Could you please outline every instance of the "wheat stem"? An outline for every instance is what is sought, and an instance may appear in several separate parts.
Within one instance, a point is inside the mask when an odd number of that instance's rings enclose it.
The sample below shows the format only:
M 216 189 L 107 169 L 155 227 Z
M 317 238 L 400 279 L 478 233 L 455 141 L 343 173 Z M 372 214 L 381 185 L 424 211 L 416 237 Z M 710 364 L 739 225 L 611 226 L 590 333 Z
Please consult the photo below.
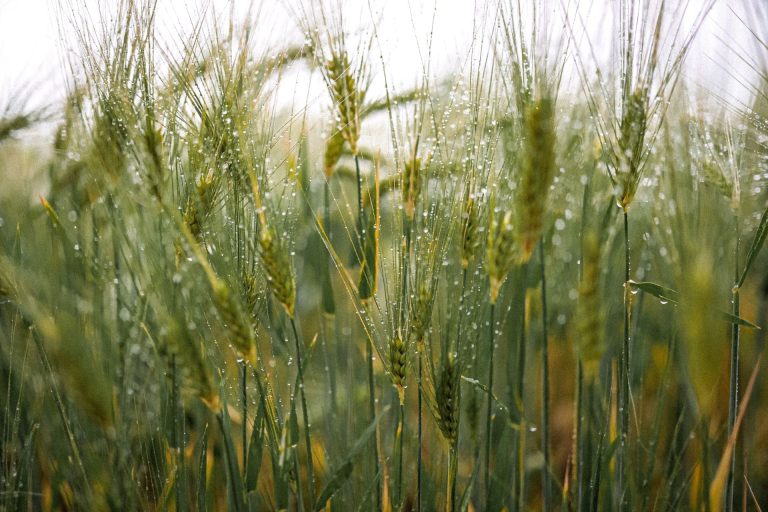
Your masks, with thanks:
M 729 439 L 734 426 L 738 411 L 739 399 L 738 395 L 739 379 L 739 362 L 740 328 L 738 323 L 734 322 L 731 327 L 730 365 L 729 386 L 728 417 L 728 435 Z M 726 490 L 725 510 L 729 512 L 733 511 L 734 489 L 734 479 L 736 463 L 736 450 L 732 451 L 729 474 L 727 479 Z M 740 240 L 739 219 L 737 214 L 734 219 L 736 237 L 734 259 L 735 283 L 738 283 L 740 276 L 739 260 Z M 740 313 L 740 298 L 738 284 L 732 288 L 732 314 L 737 318 Z
M 521 511 L 524 510 L 525 497 L 525 469 L 524 465 L 525 443 L 525 411 L 524 394 L 527 342 L 527 306 L 524 299 L 519 326 L 520 324 L 520 331 L 517 356 L 517 366 L 516 399 L 518 411 L 518 415 L 517 419 L 521 427 L 515 435 L 516 450 L 515 465 L 516 482 L 515 483 L 516 488 L 514 493 L 517 498 L 517 510 Z M 531 265 L 529 263 L 520 269 L 523 283 L 527 282 L 527 275 Z
M 624 292 L 624 334 L 621 355 L 619 386 L 620 386 L 619 399 L 620 427 L 619 431 L 620 439 L 617 468 L 618 476 L 618 497 L 621 511 L 626 509 L 628 489 L 626 479 L 627 447 L 629 424 L 630 368 L 630 331 L 631 297 L 629 288 L 630 274 L 630 259 L 628 213 L 626 208 L 623 212 L 625 255 Z
M 584 492 L 583 477 L 585 466 L 584 460 L 585 456 L 585 442 L 586 438 L 585 434 L 584 403 L 584 380 L 583 367 L 580 356 L 577 361 L 576 389 L 574 423 L 575 444 L 573 465 L 575 473 L 576 489 L 576 510 L 580 511 L 584 509 Z
M 418 448 L 417 461 L 417 499 L 416 508 L 417 512 L 421 512 L 422 483 L 423 465 L 422 454 L 423 432 L 423 406 L 422 385 L 421 387 L 422 379 L 423 365 L 421 351 L 418 355 L 418 408 L 417 431 L 417 443 Z M 418 346 L 423 345 L 420 341 Z
M 172 355 L 170 364 L 171 368 L 171 399 L 172 425 L 171 442 L 173 450 L 173 455 L 177 462 L 183 461 L 183 454 L 181 449 L 179 431 L 180 427 L 179 414 L 179 385 L 177 368 L 175 355 Z M 177 510 L 183 510 L 182 496 L 181 491 L 180 478 L 183 474 L 181 471 L 181 464 L 175 470 L 175 478 L 177 483 L 174 487 L 174 497 Z M 127 505 L 121 485 L 121 500 L 123 506 Z
M 403 443 L 404 437 L 404 427 L 405 407 L 404 402 L 401 401 L 399 405 L 396 432 L 397 452 L 397 465 L 398 463 L 396 478 L 396 491 L 395 498 L 396 510 L 402 510 L 402 481 L 403 469 L 404 447 Z
M 366 355 L 368 374 L 369 400 L 369 411 L 370 421 L 374 421 L 376 417 L 376 409 L 375 386 L 373 356 L 370 339 L 366 344 Z M 375 434 L 372 443 L 372 454 L 376 478 L 378 478 L 380 471 L 378 444 L 378 434 Z M 376 510 L 382 510 L 381 483 L 376 482 Z
M 542 329 L 542 364 L 543 370 L 542 381 L 542 448 L 544 460 L 544 466 L 542 474 L 542 480 L 544 504 L 544 510 L 552 510 L 552 501 L 550 477 L 550 439 L 549 434 L 550 412 L 549 408 L 550 396 L 549 367 L 549 351 L 547 321 L 546 277 L 545 268 L 545 243 L 542 236 L 539 244 L 541 272 Z
M 406 215 L 403 220 L 403 228 L 405 236 L 405 245 L 403 257 L 402 286 L 400 317 L 400 324 L 405 325 L 405 315 L 408 308 L 408 277 L 410 265 L 411 245 L 411 231 L 412 223 Z M 399 441 L 398 451 L 399 449 L 398 467 L 396 481 L 396 502 L 398 509 L 402 507 L 402 481 L 404 450 L 403 452 L 404 422 L 404 392 L 401 396 L 398 422 L 396 434 L 399 436 L 395 438 Z M 406 351 L 407 347 L 408 333 L 403 335 L 402 342 L 406 344 Z
M 242 411 L 241 409 L 242 421 L 242 443 L 243 465 L 244 471 L 247 466 L 248 441 L 247 430 L 248 407 L 247 392 L 247 366 L 245 360 L 243 360 L 238 363 L 240 367 L 241 393 L 241 402 Z
M 464 295 L 465 297 L 467 279 L 468 269 L 467 267 L 463 267 L 462 272 L 462 283 L 459 300 L 458 319 L 456 342 L 455 350 L 458 354 L 459 350 L 461 337 L 462 324 L 462 320 L 464 316 Z
M 312 448 L 308 410 L 305 393 L 304 371 L 301 344 L 294 314 L 289 316 L 294 338 L 297 357 L 297 361 L 299 388 L 304 426 L 304 434 L 307 452 L 307 468 L 309 484 L 309 500 L 310 504 L 314 504 L 315 488 L 315 481 L 313 463 Z M 296 479 L 299 480 L 299 474 Z
M 490 493 L 491 487 L 490 483 L 491 475 L 491 464 L 490 460 L 491 456 L 492 432 L 492 412 L 493 406 L 491 396 L 493 389 L 494 366 L 493 359 L 495 340 L 494 341 L 495 328 L 494 324 L 495 302 L 491 302 L 490 306 L 489 321 L 489 356 L 488 385 L 487 408 L 486 412 L 485 453 L 485 477 L 484 481 L 485 487 L 486 511 L 490 509 Z
M 449 469 L 447 481 L 446 498 L 446 512 L 453 512 L 455 504 L 456 483 L 457 477 L 458 461 L 457 446 L 452 445 L 449 452 Z

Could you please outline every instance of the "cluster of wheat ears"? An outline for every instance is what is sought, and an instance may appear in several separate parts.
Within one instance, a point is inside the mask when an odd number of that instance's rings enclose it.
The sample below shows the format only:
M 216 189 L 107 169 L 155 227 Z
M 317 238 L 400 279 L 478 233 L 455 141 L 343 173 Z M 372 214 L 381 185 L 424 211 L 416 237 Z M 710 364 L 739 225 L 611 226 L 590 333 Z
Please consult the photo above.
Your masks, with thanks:
M 118 0 L 111 14 L 91 12 L 61 1 L 58 15 L 68 28 L 68 94 L 62 106 L 29 110 L 15 95 L 0 115 L 0 181 L 23 166 L 46 191 L 32 202 L 27 192 L 0 194 L 0 510 L 488 510 L 757 510 L 768 501 L 768 390 L 759 374 L 768 291 L 763 243 L 768 233 L 768 79 L 763 57 L 768 43 L 750 23 L 768 20 L 768 9 L 746 5 L 731 21 L 755 43 L 758 53 L 732 48 L 754 73 L 754 81 L 733 71 L 730 81 L 746 90 L 739 101 L 700 87 L 685 76 L 687 58 L 714 2 L 605 1 L 606 23 L 596 35 L 589 25 L 591 2 L 491 0 L 477 4 L 471 46 L 450 72 L 431 71 L 432 29 L 399 28 L 419 41 L 423 71 L 408 89 L 396 87 L 375 5 L 288 2 L 304 43 L 267 51 L 259 36 L 271 30 L 269 9 L 252 9 L 245 18 L 209 11 L 178 39 L 156 23 L 159 0 Z M 25 143 L 26 128 L 41 122 L 56 129 L 42 144 Z

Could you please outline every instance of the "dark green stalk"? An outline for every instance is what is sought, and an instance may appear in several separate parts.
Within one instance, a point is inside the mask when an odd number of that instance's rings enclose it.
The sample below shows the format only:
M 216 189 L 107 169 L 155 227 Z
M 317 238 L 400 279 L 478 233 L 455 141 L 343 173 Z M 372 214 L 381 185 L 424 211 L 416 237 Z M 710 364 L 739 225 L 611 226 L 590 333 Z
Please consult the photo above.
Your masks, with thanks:
M 452 443 L 449 453 L 449 469 L 446 494 L 446 512 L 453 512 L 455 505 L 456 485 L 458 462 L 457 444 L 458 444 L 457 440 Z
M 464 309 L 464 299 L 465 295 L 468 270 L 465 266 L 462 270 L 462 284 L 460 293 L 459 304 L 459 315 L 458 320 L 456 342 L 456 346 L 455 350 L 458 355 L 461 340 L 462 320 L 465 314 Z
M 365 239 L 365 229 L 366 223 L 362 192 L 362 179 L 359 162 L 359 157 L 356 153 L 354 156 L 356 176 L 358 207 L 358 257 L 359 263 L 362 263 Z M 371 344 L 373 342 L 369 339 L 366 345 L 366 355 L 368 371 L 369 397 L 369 407 L 370 421 L 374 421 L 376 416 L 375 399 L 375 386 L 373 356 Z M 374 436 L 373 447 L 374 466 L 376 476 L 380 473 L 377 435 Z M 377 510 L 381 510 L 381 487 L 380 483 L 376 483 L 376 496 Z
M 517 510 L 521 511 L 525 510 L 525 472 L 524 462 L 526 437 L 526 426 L 524 394 L 526 361 L 527 355 L 527 334 L 525 296 L 523 299 L 523 306 L 521 310 L 520 324 L 520 331 L 517 358 L 517 367 L 516 398 L 518 410 L 518 421 L 521 427 L 516 434 L 516 485 L 515 494 L 517 498 Z M 522 277 L 522 283 L 526 283 L 528 278 L 528 273 L 530 269 L 530 263 L 520 269 Z
M 548 340 L 547 317 L 546 282 L 545 271 L 545 244 L 542 236 L 540 243 L 541 284 L 542 318 L 542 360 L 543 372 L 542 376 L 543 380 L 542 391 L 542 448 L 544 460 L 544 467 L 542 473 L 542 479 L 544 506 L 545 510 L 552 510 L 552 502 L 550 478 L 550 450 L 549 427 L 550 418 L 549 403 L 550 396 L 549 381 L 549 355 Z
M 423 365 L 421 352 L 418 355 L 418 377 L 419 381 L 418 386 L 418 404 L 417 435 L 418 439 L 417 470 L 417 499 L 416 508 L 417 512 L 421 512 L 422 480 L 423 467 L 422 452 L 423 432 L 422 401 L 423 401 L 421 384 L 422 380 Z M 419 346 L 421 345 L 421 341 L 419 341 Z
M 329 183 L 330 177 L 326 177 L 324 184 L 324 203 L 323 224 L 323 228 L 325 232 L 329 239 L 331 239 L 330 220 L 330 185 Z
M 599 511 L 600 484 L 603 450 L 606 434 L 602 427 L 598 433 L 597 445 L 594 457 L 590 457 L 590 461 L 592 466 L 590 480 L 588 498 L 589 496 L 589 510 L 594 511 Z M 589 417 L 591 417 L 591 413 L 595 398 L 594 380 L 587 384 L 589 385 L 587 408 Z M 592 452 L 592 441 L 589 440 L 589 452 Z M 591 429 L 588 434 L 592 435 Z
M 304 503 L 303 493 L 301 487 L 300 476 L 300 465 L 298 459 L 298 454 L 296 450 L 294 450 L 293 457 L 294 469 L 296 481 L 296 494 L 297 506 L 298 512 L 303 512 L 305 508 Z
M 458 431 L 454 446 L 452 446 L 450 456 L 450 466 L 449 471 L 453 472 L 449 476 L 450 507 L 447 509 L 453 511 L 452 507 L 455 506 L 455 502 L 457 478 L 458 439 Z M 460 350 L 461 340 L 461 333 L 462 321 L 464 314 L 464 299 L 468 272 L 465 266 L 462 271 L 462 285 L 459 300 L 459 313 L 455 346 L 455 352 L 458 356 Z
M 625 209 L 623 213 L 625 252 L 624 297 L 624 334 L 619 369 L 619 398 L 618 403 L 619 407 L 620 425 L 619 432 L 620 444 L 617 456 L 618 488 L 618 497 L 621 511 L 625 509 L 628 489 L 626 479 L 626 469 L 627 447 L 629 425 L 630 361 L 630 318 L 631 298 L 629 290 L 630 270 L 630 254 L 629 245 L 628 214 Z
M 309 418 L 305 392 L 304 371 L 301 344 L 299 338 L 295 317 L 291 315 L 290 320 L 291 326 L 293 331 L 297 356 L 297 361 L 299 388 L 304 426 L 304 434 L 307 452 L 307 466 L 309 485 L 309 503 L 314 505 L 315 493 L 315 485 L 310 428 Z M 297 481 L 300 477 L 297 473 Z M 301 482 L 298 482 L 299 487 Z
M 585 422 L 583 405 L 584 385 L 583 366 L 579 357 L 577 364 L 577 374 L 575 427 L 576 445 L 576 458 L 575 462 L 576 476 L 576 510 L 580 511 L 584 510 L 584 484 L 583 477 L 585 466 L 584 462 L 585 452 Z
M 527 430 L 528 426 L 525 417 L 521 415 L 520 419 L 516 454 L 517 474 L 517 511 L 521 512 L 525 510 L 525 500 L 526 496 L 525 489 L 525 455 Z
M 183 457 L 179 441 L 179 434 L 178 394 L 179 389 L 176 360 L 175 355 L 171 355 L 171 402 L 172 428 L 171 441 L 174 453 L 174 457 L 178 460 Z M 181 476 L 180 471 L 180 466 L 177 465 L 175 478 L 177 483 L 174 487 L 175 493 L 175 504 L 178 511 L 183 509 L 180 480 Z
M 411 232 L 412 222 L 406 215 L 403 220 L 403 227 L 405 238 L 405 250 L 403 255 L 401 307 L 400 310 L 400 325 L 404 327 L 408 300 L 408 277 L 410 265 L 411 239 Z M 405 421 L 404 423 L 405 413 L 404 401 L 402 401 L 399 408 L 398 421 L 396 428 L 396 439 L 398 443 L 399 456 L 397 460 L 398 464 L 396 478 L 396 486 L 395 503 L 398 510 L 402 508 L 402 485 L 403 463 L 404 455 L 403 444 Z M 404 332 L 403 337 L 404 342 L 408 339 L 408 334 Z
M 402 481 L 403 469 L 404 447 L 403 443 L 404 435 L 404 428 L 405 406 L 402 401 L 399 406 L 398 413 L 396 436 L 397 444 L 397 461 L 398 465 L 396 477 L 396 489 L 395 500 L 396 510 L 402 510 Z
M 493 388 L 493 373 L 494 365 L 493 363 L 495 327 L 494 323 L 495 304 L 493 301 L 490 305 L 489 334 L 489 357 L 488 386 L 486 421 L 485 463 L 485 477 L 484 481 L 485 487 L 486 511 L 490 508 L 490 494 L 491 484 L 490 486 L 491 473 L 490 469 L 491 465 L 490 460 L 491 454 L 492 432 L 492 412 L 493 406 L 491 396 Z
M 739 361 L 740 329 L 739 324 L 734 322 L 731 329 L 729 392 L 728 427 L 728 439 L 731 435 L 738 411 Z M 735 284 L 732 290 L 732 312 L 734 316 L 738 317 L 740 313 L 740 300 L 738 283 L 740 278 L 739 258 L 740 242 L 739 219 L 735 215 L 735 225 L 736 237 L 734 262 L 735 278 Z M 734 495 L 734 479 L 737 450 L 733 450 L 730 463 L 730 470 L 727 478 L 725 508 L 726 512 L 732 512 Z
M 244 474 L 247 467 L 248 440 L 247 431 L 248 406 L 247 399 L 247 366 L 245 361 L 239 361 L 241 382 L 241 399 L 242 403 L 241 407 L 242 421 L 242 443 L 243 465 Z
M 373 354 L 371 345 L 372 341 L 368 340 L 366 344 L 366 355 L 368 370 L 369 404 L 369 414 L 372 422 L 376 419 L 375 394 L 375 386 L 373 360 Z M 372 446 L 372 454 L 374 462 L 374 470 L 375 478 L 379 478 L 380 471 L 378 447 L 378 435 L 374 435 Z M 382 501 L 381 492 L 381 484 L 376 481 L 376 502 L 377 506 L 376 510 L 381 510 Z

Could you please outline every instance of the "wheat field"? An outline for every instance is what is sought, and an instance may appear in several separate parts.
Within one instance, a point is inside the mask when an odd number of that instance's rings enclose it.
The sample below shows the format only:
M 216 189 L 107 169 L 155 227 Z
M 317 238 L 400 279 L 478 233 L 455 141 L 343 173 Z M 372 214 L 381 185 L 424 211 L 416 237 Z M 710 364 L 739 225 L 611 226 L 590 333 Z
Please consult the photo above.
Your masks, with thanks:
M 118 0 L 99 10 L 61 0 L 56 5 L 65 53 L 66 99 L 38 107 L 27 100 L 28 85 L 0 98 L 0 510 L 465 511 L 762 510 L 768 503 L 768 390 L 761 366 L 768 309 L 768 145 L 768 11 L 761 3 L 733 3 L 730 23 L 757 48 L 748 52 L 722 34 L 717 44 L 733 52 L 748 76 L 721 60 L 718 65 L 735 96 L 704 84 L 689 61 L 715 2 L 492 0 L 476 3 L 470 47 L 446 67 L 431 56 L 447 44 L 431 26 L 402 26 L 398 35 L 420 41 L 417 72 L 403 81 L 377 18 L 386 7 L 375 2 L 282 2 L 301 40 L 261 37 L 274 29 L 270 3 L 254 3 L 245 17 L 210 5 L 174 28 L 156 19 L 165 0 Z M 589 12 L 596 4 L 608 16 L 598 28 Z

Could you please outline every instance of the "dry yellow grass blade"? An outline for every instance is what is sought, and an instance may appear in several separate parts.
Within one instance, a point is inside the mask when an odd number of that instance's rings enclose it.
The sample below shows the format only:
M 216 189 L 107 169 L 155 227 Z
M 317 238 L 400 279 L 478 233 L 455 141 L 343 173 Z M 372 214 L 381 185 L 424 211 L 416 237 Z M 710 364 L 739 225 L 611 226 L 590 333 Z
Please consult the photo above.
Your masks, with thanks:
M 709 506 L 710 510 L 714 510 L 719 509 L 723 500 L 723 494 L 728 475 L 731 458 L 738 436 L 739 430 L 747 409 L 758 373 L 761 366 L 762 354 L 757 360 L 753 370 L 742 401 L 737 418 L 720 461 L 709 491 Z

